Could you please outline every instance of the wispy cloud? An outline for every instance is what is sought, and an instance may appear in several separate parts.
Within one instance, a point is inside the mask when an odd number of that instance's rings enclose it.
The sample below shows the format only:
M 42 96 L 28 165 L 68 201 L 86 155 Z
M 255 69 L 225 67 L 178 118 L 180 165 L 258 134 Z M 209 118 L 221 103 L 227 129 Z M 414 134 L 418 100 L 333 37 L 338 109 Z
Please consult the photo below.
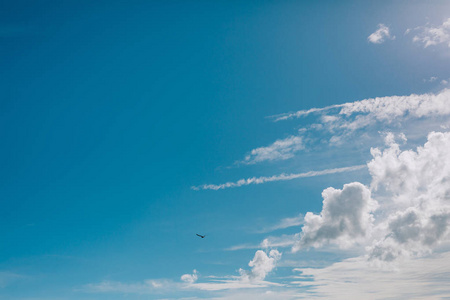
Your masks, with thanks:
M 309 114 L 314 113 L 318 113 L 326 111 L 332 109 L 341 107 L 345 105 L 346 104 L 336 104 L 338 105 L 325 106 L 327 107 L 319 108 L 313 108 L 306 110 L 300 110 L 296 112 L 293 112 L 271 116 L 267 117 L 274 120 L 274 122 L 275 122 L 292 119 L 294 118 L 298 118 L 309 115 Z
M 430 78 L 426 79 L 426 78 L 422 80 L 425 82 L 433 82 L 437 80 L 439 78 L 435 76 L 431 76 Z
M 431 93 L 421 94 L 412 94 L 408 96 L 391 96 L 371 98 L 367 99 L 319 108 L 314 108 L 307 110 L 301 110 L 296 112 L 273 116 L 275 122 L 285 120 L 302 117 L 314 113 L 318 112 L 322 113 L 331 110 L 341 108 L 338 112 L 333 114 L 336 118 L 327 119 L 326 122 L 343 122 L 342 126 L 349 128 L 357 128 L 375 120 L 390 122 L 396 118 L 409 116 L 418 118 L 422 117 L 431 116 L 450 115 L 450 89 L 445 89 L 436 94 Z M 364 123 L 361 117 L 356 120 L 347 120 L 347 118 L 356 114 L 361 114 L 364 118 Z
M 297 239 L 297 235 L 286 235 L 284 234 L 280 236 L 270 236 L 264 239 L 261 243 L 257 244 L 247 244 L 235 245 L 224 250 L 229 251 L 235 251 L 247 249 L 266 249 L 279 247 L 283 248 L 284 247 L 288 247 L 293 246 L 295 242 L 298 238 Z
M 9 285 L 17 280 L 25 278 L 25 277 L 26 276 L 15 273 L 7 271 L 1 271 L 0 274 L 0 288 L 3 288 Z
M 168 280 L 148 280 L 143 280 L 145 281 L 127 283 L 118 281 L 103 281 L 99 283 L 85 285 L 81 290 L 82 291 L 90 293 L 114 293 L 137 294 L 149 294 L 154 293 L 161 290 L 165 290 L 176 287 L 179 288 L 182 283 L 178 283 Z
M 195 269 L 191 274 L 185 274 L 181 276 L 179 282 L 163 279 L 150 279 L 137 282 L 104 281 L 99 283 L 85 285 L 80 291 L 91 293 L 108 293 L 131 294 L 152 294 L 160 292 L 196 290 L 213 291 L 218 291 L 240 289 L 245 289 L 262 288 L 272 286 L 281 286 L 281 284 L 265 281 L 266 277 L 275 269 L 279 260 L 281 259 L 282 253 L 275 249 L 269 250 L 257 250 L 253 258 L 248 264 L 249 270 L 243 269 L 239 269 L 239 276 L 228 276 L 224 277 L 208 276 L 204 278 L 208 281 L 202 282 L 198 282 L 200 275 Z
M 395 40 L 395 36 L 391 35 L 389 27 L 383 24 L 379 24 L 378 27 L 378 29 L 370 35 L 368 37 L 368 41 L 375 44 L 380 44 L 384 42 L 387 39 Z
M 284 174 L 276 175 L 268 177 L 253 177 L 239 180 L 235 182 L 229 182 L 221 184 L 207 184 L 196 186 L 190 187 L 194 190 L 217 190 L 235 187 L 239 187 L 254 184 L 261 184 L 269 182 L 282 181 L 291 180 L 299 178 L 313 177 L 318 176 L 359 170 L 365 168 L 365 165 L 356 165 L 354 166 L 346 167 L 329 169 L 318 171 L 311 171 L 303 173 L 298 173 Z
M 416 29 L 412 30 L 418 33 L 413 37 L 413 42 L 422 43 L 425 49 L 430 46 L 434 46 L 439 44 L 443 44 L 450 48 L 450 17 L 440 25 L 436 26 L 423 26 L 415 28 Z M 406 32 L 411 32 L 411 29 Z
M 192 284 L 188 287 L 203 290 L 212 291 L 247 288 L 260 288 L 279 284 L 264 281 L 268 274 L 274 270 L 282 255 L 278 250 L 271 250 L 267 252 L 262 250 L 256 250 L 254 257 L 247 265 L 252 268 L 249 270 L 239 269 L 240 276 L 237 276 L 232 279 L 215 280 L 211 282 L 199 283 Z
M 351 258 L 324 268 L 294 269 L 302 273 L 292 283 L 302 287 L 306 292 L 299 291 L 298 296 L 308 298 L 349 299 L 442 299 L 450 297 L 450 287 L 447 283 L 450 276 L 450 252 L 437 254 L 429 257 L 400 262 L 393 268 L 381 268 L 369 262 L 363 257 Z
M 290 137 L 283 139 L 278 140 L 266 147 L 260 147 L 252 150 L 245 158 L 244 163 L 252 164 L 264 161 L 285 160 L 293 157 L 296 152 L 300 150 L 304 149 L 302 137 L 298 136 L 290 136 Z
M 266 227 L 258 231 L 260 233 L 265 233 L 287 228 L 292 227 L 299 226 L 303 224 L 304 220 L 304 216 L 300 214 L 300 215 L 293 217 L 289 218 L 285 218 L 281 220 L 276 224 L 271 226 Z

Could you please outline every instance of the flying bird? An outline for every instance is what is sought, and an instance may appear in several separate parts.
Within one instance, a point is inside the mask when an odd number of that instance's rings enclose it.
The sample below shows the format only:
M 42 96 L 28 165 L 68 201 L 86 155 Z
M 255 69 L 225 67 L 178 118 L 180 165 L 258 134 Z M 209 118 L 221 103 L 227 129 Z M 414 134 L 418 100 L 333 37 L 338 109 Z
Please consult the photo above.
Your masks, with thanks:
M 203 237 L 204 239 L 206 235 L 195 234 L 197 235 L 197 236 L 203 239 Z

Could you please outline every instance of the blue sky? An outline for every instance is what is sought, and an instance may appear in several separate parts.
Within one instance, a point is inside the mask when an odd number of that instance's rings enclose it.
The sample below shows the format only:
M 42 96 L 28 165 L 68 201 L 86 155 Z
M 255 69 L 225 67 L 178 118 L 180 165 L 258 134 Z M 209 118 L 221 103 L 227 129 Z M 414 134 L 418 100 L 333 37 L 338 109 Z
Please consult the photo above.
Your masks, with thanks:
M 450 191 L 448 187 L 450 130 L 450 4 L 446 1 L 179 1 L 4 1 L 0 6 L 0 76 L 1 195 L 0 299 L 241 299 L 291 299 L 323 296 L 332 299 L 450 297 L 445 281 L 449 273 Z M 420 273 L 420 285 L 412 274 Z M 195 233 L 207 234 L 203 240 Z

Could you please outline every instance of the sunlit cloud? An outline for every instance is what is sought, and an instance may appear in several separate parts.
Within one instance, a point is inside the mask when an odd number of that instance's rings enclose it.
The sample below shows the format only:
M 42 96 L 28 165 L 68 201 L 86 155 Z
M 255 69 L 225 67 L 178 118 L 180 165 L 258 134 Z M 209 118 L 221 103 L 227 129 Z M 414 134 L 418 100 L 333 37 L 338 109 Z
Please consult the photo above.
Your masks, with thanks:
M 406 258 L 419 257 L 432 252 L 440 244 L 450 239 L 450 163 L 450 132 L 430 132 L 426 143 L 415 150 L 401 150 L 392 133 L 385 136 L 386 149 L 371 148 L 373 158 L 367 165 L 372 178 L 370 188 L 357 182 L 344 185 L 343 189 L 326 188 L 323 192 L 323 207 L 320 214 L 306 213 L 303 226 L 298 240 L 292 249 L 296 251 L 311 247 L 318 248 L 332 243 L 342 248 L 358 245 L 365 247 L 369 259 L 388 262 Z

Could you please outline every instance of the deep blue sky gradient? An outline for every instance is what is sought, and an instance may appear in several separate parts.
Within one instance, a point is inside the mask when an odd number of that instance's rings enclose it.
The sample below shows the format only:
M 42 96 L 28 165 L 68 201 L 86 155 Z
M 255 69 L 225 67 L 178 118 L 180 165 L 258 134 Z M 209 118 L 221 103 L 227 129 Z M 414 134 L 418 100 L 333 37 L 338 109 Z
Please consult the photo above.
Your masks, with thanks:
M 433 1 L 436 5 L 415 1 L 45 1 L 3 1 L 0 5 L 0 168 L 0 236 L 0 270 L 24 276 L 0 289 L 0 299 L 44 298 L 101 299 L 77 290 L 87 284 L 110 280 L 129 282 L 153 278 L 177 279 L 196 268 L 204 274 L 232 274 L 247 264 L 255 250 L 232 252 L 222 249 L 238 244 L 259 242 L 264 235 L 254 233 L 258 228 L 307 211 L 321 211 L 321 189 L 368 177 L 364 170 L 335 177 L 327 176 L 220 191 L 192 191 L 191 186 L 206 183 L 220 183 L 253 176 L 273 175 L 283 172 L 302 172 L 365 163 L 370 153 L 335 153 L 317 161 L 308 153 L 291 161 L 245 166 L 234 164 L 253 148 L 268 145 L 278 138 L 295 133 L 303 121 L 274 123 L 265 117 L 281 113 L 379 96 L 428 92 L 431 87 L 422 80 L 432 76 L 449 77 L 446 57 L 422 54 L 425 50 L 405 40 L 377 45 L 367 43 L 367 37 L 379 23 L 393 25 L 399 38 L 407 28 L 425 24 L 426 16 L 441 21 L 445 16 L 444 1 Z M 204 241 L 194 238 L 196 232 L 209 235 Z

